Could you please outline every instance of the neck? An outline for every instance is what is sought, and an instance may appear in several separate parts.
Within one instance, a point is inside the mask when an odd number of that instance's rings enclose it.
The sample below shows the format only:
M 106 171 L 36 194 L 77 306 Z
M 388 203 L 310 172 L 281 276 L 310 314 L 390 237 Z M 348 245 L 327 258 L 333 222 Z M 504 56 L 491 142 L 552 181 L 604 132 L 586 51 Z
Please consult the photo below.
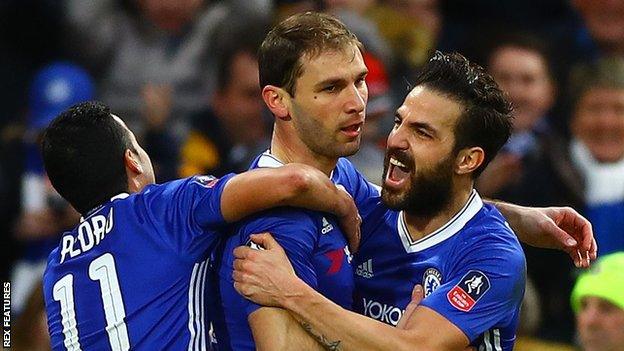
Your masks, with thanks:
M 329 176 L 337 164 L 337 158 L 332 158 L 317 154 L 308 148 L 296 135 L 296 131 L 292 130 L 286 130 L 276 122 L 274 129 L 271 144 L 271 153 L 284 163 L 302 163 L 314 167 Z
M 446 224 L 465 206 L 469 199 L 473 188 L 472 185 L 461 187 L 461 189 L 453 190 L 453 194 L 448 204 L 434 215 L 426 216 L 421 216 L 409 213 L 408 211 L 404 211 L 406 224 L 410 235 L 413 240 L 416 241 L 428 236 Z

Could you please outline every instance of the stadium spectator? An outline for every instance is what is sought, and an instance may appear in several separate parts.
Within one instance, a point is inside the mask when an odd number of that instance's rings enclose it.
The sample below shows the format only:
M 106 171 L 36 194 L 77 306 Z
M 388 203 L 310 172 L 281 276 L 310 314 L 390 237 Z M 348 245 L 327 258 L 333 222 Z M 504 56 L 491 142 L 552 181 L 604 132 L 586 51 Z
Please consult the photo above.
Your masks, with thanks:
M 624 57 L 602 58 L 598 63 L 577 72 L 574 111 L 570 126 L 573 138 L 569 146 L 569 155 L 580 177 L 571 191 L 582 189 L 586 216 L 592 223 L 601 254 L 624 250 Z
M 624 296 L 622 292 L 624 288 L 624 252 L 617 252 L 608 255 L 602 256 L 589 271 L 581 274 L 577 280 L 571 295 L 571 303 L 576 315 L 578 340 L 582 351 L 624 351 Z
M 216 33 L 220 26 L 229 22 L 244 23 L 248 18 L 265 17 L 269 15 L 271 3 L 267 0 L 237 0 L 223 1 L 201 0 L 132 0 L 128 1 L 106 0 L 94 2 L 87 2 L 80 0 L 68 0 L 66 15 L 75 51 L 94 72 L 103 72 L 98 76 L 100 99 L 127 118 L 129 124 L 141 138 L 145 131 L 145 120 L 141 117 L 146 105 L 154 102 L 144 100 L 145 91 L 155 86 L 171 94 L 170 115 L 168 128 L 177 136 L 182 136 L 187 129 L 189 113 L 203 107 L 205 99 L 212 95 L 216 82 L 213 78 L 216 60 L 214 46 Z
M 393 101 L 396 107 L 401 104 L 406 94 L 410 89 L 409 85 L 417 75 L 421 66 L 427 61 L 432 51 L 439 47 L 438 42 L 442 29 L 443 24 L 442 1 L 436 0 L 403 1 L 398 0 L 389 1 L 366 1 L 362 2 L 354 1 L 356 8 L 368 19 L 377 25 L 378 30 L 382 37 L 391 49 L 390 60 L 385 60 L 388 69 Z
M 399 73 L 412 73 L 408 77 L 412 78 L 415 70 L 427 61 L 431 50 L 437 47 L 438 39 L 442 29 L 443 17 L 441 11 L 441 1 L 437 0 L 405 1 L 392 1 L 369 2 L 364 6 L 360 5 L 360 10 L 378 26 L 379 31 L 391 47 L 393 56 L 398 62 Z M 403 96 L 406 89 L 401 89 Z M 405 68 L 407 71 L 400 70 Z
M 624 73 L 624 60 L 619 58 L 599 59 L 595 64 L 591 64 L 576 72 L 572 82 L 574 101 L 570 125 L 572 136 L 570 141 L 554 133 L 544 140 L 543 153 L 524 168 L 524 176 L 517 186 L 518 194 L 523 194 L 520 203 L 538 206 L 571 206 L 580 210 L 592 223 L 600 253 L 604 254 L 624 249 L 624 152 Z M 571 343 L 574 317 L 569 307 L 561 301 L 570 293 L 573 283 L 572 268 L 563 255 L 527 248 L 528 271 L 537 286 L 544 304 L 543 322 L 538 336 Z
M 353 32 L 367 49 L 366 51 L 374 56 L 381 61 L 383 65 L 392 66 L 394 60 L 393 53 L 386 39 L 381 33 L 377 23 L 367 16 L 371 7 L 374 6 L 373 2 L 354 0 L 322 0 L 324 12 L 328 13 L 336 17 L 344 23 L 346 27 Z
M 585 43 L 586 55 L 593 59 L 603 56 L 624 56 L 624 3 L 616 0 L 574 0 L 572 3 L 581 16 L 583 20 L 585 27 L 580 30 L 576 38 L 580 44 Z
M 8 282 L 15 259 L 20 255 L 20 247 L 13 234 L 13 225 L 20 212 L 20 188 L 23 159 L 21 153 L 23 134 L 27 123 L 26 116 L 28 108 L 28 90 L 33 76 L 43 65 L 64 56 L 60 45 L 64 39 L 61 28 L 63 10 L 62 1 L 32 1 L 6 0 L 0 2 L 0 76 L 0 147 L 0 209 L 0 279 Z
M 514 129 L 510 139 L 477 181 L 477 187 L 483 196 L 502 199 L 508 201 L 531 205 L 530 200 L 523 196 L 525 189 L 519 188 L 520 179 L 524 176 L 524 165 L 533 161 L 543 152 L 544 144 L 543 140 L 550 132 L 548 114 L 555 101 L 555 86 L 551 72 L 549 57 L 545 43 L 528 34 L 519 34 L 497 42 L 489 56 L 487 68 L 500 86 L 508 95 L 514 107 Z
M 485 196 L 529 206 L 563 205 L 554 199 L 543 198 L 534 194 L 542 190 L 533 186 L 536 165 L 543 157 L 550 145 L 549 140 L 552 133 L 550 125 L 549 114 L 555 102 L 556 93 L 555 83 L 551 69 L 550 56 L 546 43 L 528 33 L 519 33 L 500 38 L 496 41 L 487 61 L 488 69 L 512 101 L 515 113 L 513 134 L 499 154 L 477 180 L 477 189 Z M 535 282 L 540 300 L 544 302 L 543 308 L 537 311 L 541 316 L 536 336 L 570 343 L 573 316 L 567 304 L 562 303 L 569 294 L 572 283 L 571 266 L 566 256 L 560 253 L 552 253 L 525 245 L 525 252 L 527 256 L 528 274 Z
M 234 171 L 244 171 L 256 155 L 268 147 L 270 138 L 268 124 L 264 118 L 265 109 L 261 99 L 258 77 L 257 49 L 265 33 L 264 28 L 247 25 L 234 29 L 229 33 L 224 33 L 230 40 L 224 40 L 222 54 L 218 61 L 217 84 L 216 90 L 207 107 L 193 114 L 191 123 L 191 129 L 180 150 L 180 163 L 178 173 L 182 178 L 197 174 L 214 174 L 218 176 Z
M 83 68 L 67 62 L 53 62 L 41 69 L 33 79 L 30 90 L 29 101 L 28 127 L 24 137 L 23 150 L 24 171 L 21 181 L 21 213 L 15 224 L 15 235 L 24 247 L 24 251 L 15 264 L 12 272 L 13 292 L 13 306 L 15 313 L 19 314 L 34 285 L 41 279 L 48 254 L 56 245 L 62 231 L 69 228 L 78 222 L 78 214 L 52 187 L 45 172 L 39 149 L 39 143 L 44 129 L 55 116 L 73 104 L 92 99 L 95 94 L 94 84 L 90 76 Z

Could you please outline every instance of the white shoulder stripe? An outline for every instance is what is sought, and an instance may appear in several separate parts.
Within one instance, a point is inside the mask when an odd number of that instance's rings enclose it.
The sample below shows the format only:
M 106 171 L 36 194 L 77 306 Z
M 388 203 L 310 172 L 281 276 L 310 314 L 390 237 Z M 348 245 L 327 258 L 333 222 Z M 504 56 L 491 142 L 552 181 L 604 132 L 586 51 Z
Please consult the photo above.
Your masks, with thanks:
M 266 150 L 260 157 L 257 163 L 257 167 L 260 168 L 276 168 L 280 167 L 284 165 L 283 162 L 278 159 L 273 155 L 270 152 L 270 150 Z

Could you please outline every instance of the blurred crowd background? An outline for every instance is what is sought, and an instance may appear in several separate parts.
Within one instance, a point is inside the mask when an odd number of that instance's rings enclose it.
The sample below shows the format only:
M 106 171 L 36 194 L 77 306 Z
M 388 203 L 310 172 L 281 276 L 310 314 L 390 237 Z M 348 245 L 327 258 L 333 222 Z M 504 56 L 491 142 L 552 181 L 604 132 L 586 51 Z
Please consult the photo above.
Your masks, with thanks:
M 222 175 L 231 171 L 244 171 L 252 158 L 268 147 L 273 119 L 261 101 L 255 52 L 271 25 L 293 13 L 310 10 L 331 12 L 355 32 L 366 48 L 364 59 L 370 71 L 368 78 L 369 98 L 363 144 L 353 161 L 373 182 L 380 184 L 385 141 L 395 111 L 410 88 L 410 82 L 433 50 L 458 51 L 489 70 L 515 105 L 515 130 L 509 142 L 477 182 L 481 195 L 531 206 L 572 206 L 592 221 L 601 255 L 624 250 L 624 1 L 616 0 L 223 0 L 2 0 L 0 4 L 0 270 L 4 279 L 12 282 L 15 348 L 38 350 L 37 344 L 46 345 L 45 326 L 39 285 L 48 252 L 56 245 L 61 232 L 77 223 L 80 216 L 54 192 L 46 178 L 37 147 L 41 131 L 58 112 L 77 102 L 94 99 L 103 101 L 131 127 L 152 158 L 159 182 L 200 173 Z M 530 283 L 526 299 L 519 348 L 538 340 L 556 342 L 562 351 L 578 339 L 570 297 L 577 273 L 566 254 L 526 247 Z M 549 350 L 543 345 L 525 350 Z M 624 316 L 624 301 L 618 310 Z

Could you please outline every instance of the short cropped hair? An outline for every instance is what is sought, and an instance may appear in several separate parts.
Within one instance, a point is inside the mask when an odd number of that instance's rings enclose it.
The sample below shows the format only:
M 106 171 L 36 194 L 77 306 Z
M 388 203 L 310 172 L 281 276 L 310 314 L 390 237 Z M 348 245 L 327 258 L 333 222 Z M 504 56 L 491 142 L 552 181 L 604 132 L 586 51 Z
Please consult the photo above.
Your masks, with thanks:
M 447 54 L 436 51 L 432 58 L 426 63 L 413 85 L 417 86 L 421 85 L 442 94 L 460 103 L 463 107 L 463 111 L 455 127 L 455 152 L 464 148 L 477 146 L 482 148 L 486 154 L 483 164 L 472 173 L 474 178 L 478 177 L 508 139 L 511 134 L 512 126 L 512 106 L 493 78 L 481 67 L 468 61 L 465 57 L 458 53 Z
M 574 108 L 589 89 L 596 88 L 606 88 L 620 90 L 624 89 L 624 58 L 613 56 L 608 56 L 599 59 L 595 62 L 577 67 L 571 72 L 571 96 Z
M 519 48 L 536 54 L 541 57 L 548 77 L 551 81 L 555 82 L 555 70 L 553 66 L 553 54 L 546 41 L 528 32 L 514 32 L 510 33 L 506 33 L 496 37 L 496 41 L 491 45 L 488 51 L 487 65 L 491 65 L 492 60 L 499 50 L 506 48 Z
M 286 19 L 273 28 L 268 34 L 262 44 L 259 51 L 259 77 L 261 88 L 270 85 L 278 86 L 286 90 L 290 95 L 294 96 L 296 79 L 303 75 L 303 66 L 301 60 L 304 56 L 313 57 L 327 50 L 341 50 L 350 45 L 355 45 L 362 51 L 363 46 L 354 34 L 346 28 L 344 24 L 334 17 L 326 14 L 313 12 L 307 12 L 294 15 Z
M 54 188 L 79 212 L 83 214 L 117 194 L 128 190 L 127 176 L 124 164 L 124 154 L 127 149 L 136 151 L 132 144 L 129 133 L 123 126 L 114 119 L 108 107 L 100 102 L 83 102 L 68 109 L 55 118 L 44 132 L 41 144 L 41 148 L 46 172 Z

